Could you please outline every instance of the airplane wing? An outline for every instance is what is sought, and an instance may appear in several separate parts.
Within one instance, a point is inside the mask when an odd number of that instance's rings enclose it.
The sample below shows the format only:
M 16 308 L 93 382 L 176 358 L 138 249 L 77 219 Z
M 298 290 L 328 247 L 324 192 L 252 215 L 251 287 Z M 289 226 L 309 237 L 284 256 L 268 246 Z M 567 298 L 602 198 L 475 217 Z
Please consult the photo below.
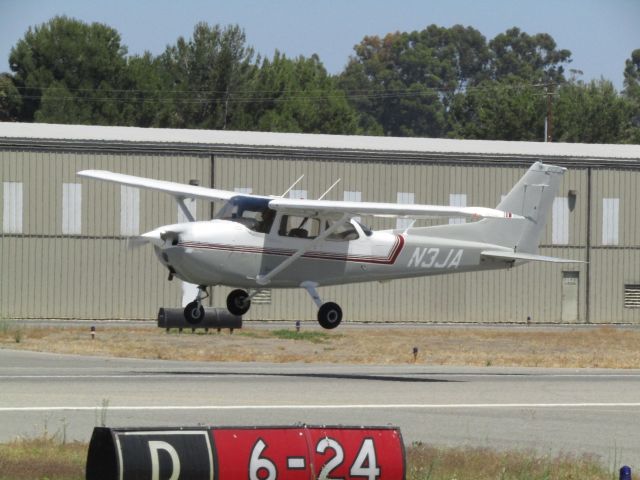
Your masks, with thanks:
M 481 254 L 484 257 L 506 260 L 536 261 L 556 263 L 588 263 L 584 261 L 568 259 L 540 255 L 528 253 L 520 253 L 504 251 L 482 251 Z
M 219 200 L 227 200 L 240 194 L 236 192 L 208 188 L 206 187 L 196 186 L 173 182 L 146 178 L 100 170 L 84 170 L 76 173 L 78 176 L 111 182 L 124 185 L 141 188 L 159 191 L 167 193 L 177 198 L 194 198 L 212 201 Z
M 280 211 L 294 213 L 302 216 L 327 215 L 341 216 L 345 214 L 355 216 L 367 214 L 382 217 L 433 218 L 437 217 L 466 217 L 476 219 L 488 218 L 513 219 L 525 219 L 522 216 L 496 209 L 481 207 L 464 207 L 429 205 L 364 202 L 342 201 L 314 200 L 275 198 L 268 203 L 272 209 Z
M 476 219 L 486 218 L 515 219 L 525 218 L 512 213 L 485 207 L 465 207 L 365 202 L 292 199 L 278 197 L 274 198 L 255 195 L 245 195 L 262 198 L 270 198 L 269 206 L 275 210 L 288 212 L 303 216 L 312 216 L 320 214 L 330 216 L 341 217 L 346 214 L 351 216 L 368 215 L 387 217 L 429 218 L 442 217 L 466 217 Z M 135 176 L 100 170 L 84 170 L 77 173 L 78 176 L 100 180 L 135 187 L 159 191 L 170 194 L 178 199 L 187 198 L 197 198 L 211 201 L 220 200 L 226 200 L 242 194 L 235 192 Z

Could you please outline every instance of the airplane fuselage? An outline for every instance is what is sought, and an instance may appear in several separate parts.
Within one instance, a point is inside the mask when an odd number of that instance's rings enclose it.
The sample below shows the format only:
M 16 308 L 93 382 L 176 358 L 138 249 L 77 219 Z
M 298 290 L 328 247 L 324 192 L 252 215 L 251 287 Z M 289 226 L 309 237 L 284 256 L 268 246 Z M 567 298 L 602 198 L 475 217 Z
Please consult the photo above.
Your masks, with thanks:
M 358 238 L 349 240 L 334 240 L 326 239 L 316 243 L 297 260 L 269 282 L 267 288 L 298 288 L 303 282 L 311 280 L 321 286 L 402 278 L 509 267 L 514 262 L 490 261 L 480 255 L 482 251 L 502 248 L 496 245 L 460 240 L 454 240 L 389 230 L 366 232 L 355 222 Z M 256 279 L 270 271 L 301 248 L 308 248 L 312 239 L 281 236 L 274 232 L 266 234 L 256 232 L 237 222 L 226 220 L 213 220 L 158 228 L 181 232 L 178 239 L 156 243 L 155 248 L 159 260 L 182 280 L 199 285 L 223 285 L 245 288 L 262 288 Z

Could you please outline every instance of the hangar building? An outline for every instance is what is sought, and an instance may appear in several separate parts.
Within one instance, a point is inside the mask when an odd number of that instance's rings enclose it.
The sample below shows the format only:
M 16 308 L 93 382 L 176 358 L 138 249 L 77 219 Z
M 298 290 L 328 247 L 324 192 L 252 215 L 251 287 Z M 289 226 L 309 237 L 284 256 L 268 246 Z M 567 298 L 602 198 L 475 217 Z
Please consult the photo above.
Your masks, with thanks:
M 541 248 L 541 254 L 585 260 L 588 264 L 530 264 L 506 271 L 472 273 L 324 288 L 320 292 L 325 301 L 337 301 L 344 309 L 345 321 L 470 322 L 598 323 L 640 323 L 640 145 L 599 145 L 317 135 L 0 123 L 0 318 L 155 318 L 159 306 L 178 306 L 196 297 L 192 286 L 167 281 L 167 274 L 148 247 L 128 250 L 126 238 L 181 219 L 176 203 L 168 195 L 82 179 L 74 174 L 81 169 L 100 169 L 219 188 L 263 194 L 282 194 L 302 173 L 306 176 L 289 195 L 317 199 L 338 177 L 342 181 L 329 193 L 328 199 L 495 207 L 532 162 L 539 160 L 569 168 L 553 207 Z M 316 319 L 315 307 L 304 290 L 269 290 L 255 298 L 247 319 Z M 218 206 L 199 201 L 190 204 L 198 220 L 210 219 Z M 364 218 L 373 228 L 405 228 L 406 220 Z M 228 289 L 216 286 L 210 304 L 222 307 Z

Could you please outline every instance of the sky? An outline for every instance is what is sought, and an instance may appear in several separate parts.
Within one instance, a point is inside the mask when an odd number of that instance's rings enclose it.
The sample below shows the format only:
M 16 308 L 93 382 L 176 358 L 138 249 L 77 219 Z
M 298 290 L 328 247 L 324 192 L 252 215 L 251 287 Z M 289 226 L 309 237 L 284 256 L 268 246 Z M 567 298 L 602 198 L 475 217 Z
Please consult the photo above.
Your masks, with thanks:
M 23 37 L 28 28 L 45 22 L 56 15 L 64 15 L 88 22 L 105 23 L 118 31 L 130 54 L 142 54 L 145 50 L 157 55 L 181 36 L 189 39 L 197 22 L 204 21 L 210 24 L 239 24 L 245 31 L 248 44 L 263 56 L 272 56 L 276 48 L 290 57 L 317 53 L 329 72 L 335 74 L 341 72 L 353 51 L 353 47 L 367 35 L 384 35 L 389 32 L 421 30 L 431 24 L 448 27 L 458 24 L 477 28 L 488 40 L 514 26 L 529 34 L 548 33 L 556 40 L 558 48 L 571 50 L 573 62 L 567 67 L 583 71 L 581 78 L 586 81 L 603 77 L 612 81 L 619 91 L 623 88 L 624 63 L 633 50 L 640 47 L 640 0 L 348 0 L 108 0 L 0 0 L 0 72 L 9 70 L 8 59 L 11 48 Z

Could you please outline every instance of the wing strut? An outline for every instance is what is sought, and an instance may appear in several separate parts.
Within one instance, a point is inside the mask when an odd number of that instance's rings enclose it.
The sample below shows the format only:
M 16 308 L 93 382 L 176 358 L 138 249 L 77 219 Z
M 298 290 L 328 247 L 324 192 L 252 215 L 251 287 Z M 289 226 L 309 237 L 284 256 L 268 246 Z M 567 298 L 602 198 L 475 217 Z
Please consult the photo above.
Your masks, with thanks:
M 196 221 L 192 214 L 184 202 L 186 198 L 187 197 L 180 196 L 176 196 L 174 197 L 178 205 L 185 217 L 190 222 L 194 222 Z
M 286 259 L 265 275 L 258 275 L 256 278 L 256 283 L 263 286 L 268 284 L 273 277 L 285 269 L 307 252 L 311 250 L 319 243 L 325 239 L 334 232 L 350 218 L 350 215 L 345 213 L 340 219 L 335 222 L 307 245 L 297 250 L 293 255 Z

